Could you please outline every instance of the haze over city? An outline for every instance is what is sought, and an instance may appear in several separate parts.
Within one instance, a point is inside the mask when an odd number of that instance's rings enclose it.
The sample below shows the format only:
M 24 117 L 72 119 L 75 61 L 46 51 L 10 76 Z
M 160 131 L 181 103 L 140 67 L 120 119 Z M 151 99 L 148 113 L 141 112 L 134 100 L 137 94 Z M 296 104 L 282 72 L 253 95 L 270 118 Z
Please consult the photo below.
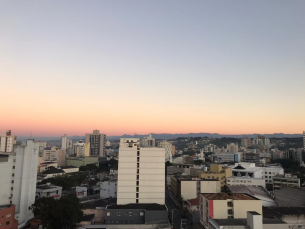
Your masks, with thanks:
M 0 134 L 10 129 L 18 136 L 40 136 L 83 135 L 97 128 L 109 136 L 126 134 L 171 133 L 197 133 L 201 132 L 227 134 L 268 133 L 281 133 L 292 134 L 301 133 L 305 128 L 305 108 L 304 104 L 305 92 L 305 49 L 305 1 L 299 1 L 149 1 L 23 1 L 2 1 L 0 5 L 1 25 L 0 48 L 0 85 L 1 105 Z

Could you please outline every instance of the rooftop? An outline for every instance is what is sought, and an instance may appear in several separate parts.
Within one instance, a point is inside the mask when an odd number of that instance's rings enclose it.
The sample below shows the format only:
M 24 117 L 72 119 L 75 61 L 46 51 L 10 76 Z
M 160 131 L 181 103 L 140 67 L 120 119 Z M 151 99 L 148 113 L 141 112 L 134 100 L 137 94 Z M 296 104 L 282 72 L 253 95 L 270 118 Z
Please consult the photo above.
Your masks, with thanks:
M 37 184 L 36 189 L 40 189 L 44 190 L 56 188 L 62 188 L 59 186 L 54 186 L 45 184 L 43 185 L 38 185 Z
M 188 199 L 187 201 L 192 205 L 199 205 L 199 198 L 196 198 L 192 199 Z
M 64 170 L 60 169 L 55 169 L 57 168 L 53 169 L 50 169 L 43 172 L 43 174 L 52 174 L 61 173 L 65 173 Z
M 236 200 L 258 200 L 258 199 L 254 197 L 249 195 L 250 194 L 240 193 L 202 193 L 201 195 L 205 197 L 206 199 L 211 200 L 225 200 L 229 199 Z
M 112 205 L 107 207 L 107 209 L 140 209 L 140 210 L 142 209 L 150 211 L 166 210 L 168 209 L 164 206 L 166 205 L 154 204 L 127 204 L 125 205 Z
M 260 199 L 268 200 L 270 202 L 274 203 L 275 206 L 275 201 L 269 196 L 268 192 L 264 187 L 260 186 L 256 187 L 256 186 L 235 185 L 230 185 L 228 186 L 232 193 L 241 193 L 248 194 L 252 196 L 254 196 Z
M 88 202 L 83 204 L 83 209 L 90 209 L 105 208 L 110 205 L 116 205 L 117 199 L 111 198 L 112 199 L 108 198 L 110 199 L 100 199 L 93 202 Z
M 263 207 L 263 214 L 264 218 L 273 219 L 278 219 L 282 217 L 282 215 L 305 215 L 305 207 Z
M 64 169 L 75 168 L 79 168 L 75 166 L 62 166 L 59 168 Z

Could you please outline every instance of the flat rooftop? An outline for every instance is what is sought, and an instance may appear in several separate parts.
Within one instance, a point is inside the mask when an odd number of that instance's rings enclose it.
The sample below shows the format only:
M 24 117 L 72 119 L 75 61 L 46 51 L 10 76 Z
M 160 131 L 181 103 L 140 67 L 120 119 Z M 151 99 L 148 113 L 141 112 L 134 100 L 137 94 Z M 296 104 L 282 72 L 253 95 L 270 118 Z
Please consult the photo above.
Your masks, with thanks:
M 250 195 L 243 193 L 202 193 L 200 194 L 206 198 L 206 199 L 211 200 L 225 200 L 229 199 L 236 200 L 260 200 Z
M 59 186 L 55 186 L 43 185 L 37 185 L 36 188 L 37 189 L 47 190 L 48 189 L 61 188 Z
M 247 226 L 247 219 L 214 219 L 212 220 L 220 226 Z M 263 217 L 263 224 L 286 224 L 286 223 L 279 219 L 264 219 Z
M 151 211 L 166 210 L 168 209 L 164 206 L 166 205 L 154 204 L 128 204 L 124 205 L 112 205 L 107 207 L 107 209 L 128 209 L 132 210 L 133 209 L 137 209 L 142 210 L 140 209 Z

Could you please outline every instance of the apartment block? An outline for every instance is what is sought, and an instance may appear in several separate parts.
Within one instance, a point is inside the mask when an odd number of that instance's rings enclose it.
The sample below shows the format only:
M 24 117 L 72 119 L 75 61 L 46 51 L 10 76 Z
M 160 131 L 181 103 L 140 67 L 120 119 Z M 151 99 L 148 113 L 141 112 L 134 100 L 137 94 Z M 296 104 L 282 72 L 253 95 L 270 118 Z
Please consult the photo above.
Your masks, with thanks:
M 100 135 L 99 130 L 93 130 L 93 133 L 91 134 L 86 134 L 85 139 L 85 143 L 89 143 L 90 145 L 90 156 L 96 156 L 105 157 L 105 152 L 106 136 L 105 134 L 101 134 Z
M 163 148 L 149 147 L 140 147 L 140 139 L 136 138 L 122 138 L 120 141 L 118 170 L 118 183 L 117 204 L 122 205 L 122 204 L 139 203 L 154 203 L 164 205 L 165 203 L 165 151 Z
M 200 178 L 211 179 L 215 179 L 220 181 L 221 187 L 225 186 L 226 184 L 226 180 L 227 178 L 232 176 L 232 168 L 228 167 L 224 167 L 220 164 L 211 164 L 209 169 L 210 170 L 206 171 L 203 170 L 198 173 L 198 177 Z
M 79 140 L 79 141 L 73 144 L 73 151 L 72 149 L 73 155 L 74 155 L 78 157 L 90 156 L 90 142 L 85 143 L 81 140 Z
M 66 150 L 64 150 L 58 147 L 56 147 L 52 146 L 54 147 L 49 147 L 44 149 L 43 154 L 43 160 L 46 161 L 57 162 L 58 164 L 58 166 L 64 166 L 65 164 L 66 154 Z
M 277 175 L 272 177 L 273 190 L 275 191 L 278 190 L 283 187 L 300 187 L 300 178 L 297 178 L 297 176 L 289 174 L 284 174 L 286 175 Z
M 226 193 L 216 193 L 214 194 L 201 194 L 200 201 L 200 221 L 203 226 L 208 227 L 209 223 L 209 217 L 213 219 L 218 219 L 241 218 L 247 218 L 247 211 L 254 211 L 262 215 L 262 201 L 258 199 L 247 194 L 235 193 L 230 194 Z
M 14 145 L 16 142 L 17 137 L 12 135 L 11 134 L 11 130 L 7 130 L 5 136 L 4 134 L 0 135 L 0 152 L 5 153 L 12 153 Z
M 160 147 L 163 148 L 164 148 L 165 152 L 165 161 L 173 162 L 172 161 L 172 144 L 168 142 L 165 140 L 161 142 L 160 143 Z
M 221 188 L 220 181 L 219 181 L 215 179 L 208 179 L 184 176 L 171 175 L 171 190 L 177 198 L 181 197 L 185 200 L 199 198 L 201 192 L 202 193 L 219 193 L 221 192 Z

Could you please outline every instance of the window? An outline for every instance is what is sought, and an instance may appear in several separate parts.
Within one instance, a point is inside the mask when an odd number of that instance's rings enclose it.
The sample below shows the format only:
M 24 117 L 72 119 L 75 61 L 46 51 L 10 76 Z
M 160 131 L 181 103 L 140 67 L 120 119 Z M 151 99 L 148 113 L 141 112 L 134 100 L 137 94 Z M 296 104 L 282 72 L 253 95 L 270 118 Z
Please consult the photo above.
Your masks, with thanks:
M 11 217 L 11 214 L 8 214 L 7 216 L 6 214 L 6 218 Z
M 8 221 L 7 220 L 6 225 L 10 225 L 10 221 Z
M 139 198 L 139 193 L 136 193 L 136 198 Z
M 107 212 L 107 216 L 110 216 L 111 215 L 110 212 Z
M 117 216 L 121 216 L 121 213 L 119 212 L 117 212 Z
M 140 200 L 136 199 L 136 203 L 139 203 L 139 201 Z
M 140 212 L 140 216 L 144 216 L 144 212 Z
M 129 216 L 132 216 L 132 212 L 129 212 Z

